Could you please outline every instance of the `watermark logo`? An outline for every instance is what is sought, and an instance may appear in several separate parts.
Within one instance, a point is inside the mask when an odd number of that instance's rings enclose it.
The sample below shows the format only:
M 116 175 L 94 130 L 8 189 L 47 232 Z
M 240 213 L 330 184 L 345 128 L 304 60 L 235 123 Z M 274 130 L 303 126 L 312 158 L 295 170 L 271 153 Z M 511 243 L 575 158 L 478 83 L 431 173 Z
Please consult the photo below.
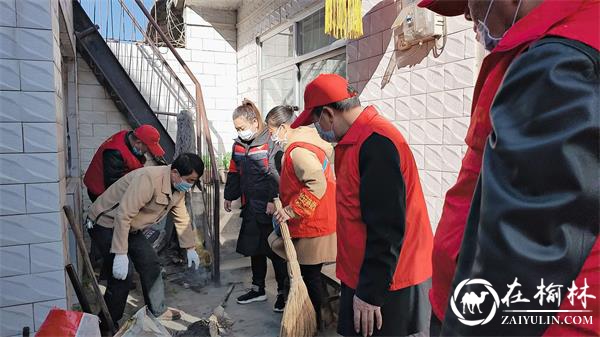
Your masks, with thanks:
M 498 295 L 489 282 L 483 279 L 466 279 L 457 285 L 457 286 L 450 301 L 452 310 L 462 324 L 471 326 L 482 325 L 486 324 L 491 321 L 500 305 L 500 300 Z M 481 319 L 469 319 L 465 318 L 466 313 L 474 314 L 478 313 L 483 314 L 481 310 L 481 304 L 485 302 L 486 298 L 491 298 L 494 302 L 489 312 L 485 318 Z M 468 286 L 470 285 L 482 285 L 485 290 L 478 292 L 473 291 L 464 293 L 461 298 L 460 295 L 464 286 Z M 462 305 L 462 312 L 457 305 L 457 301 L 461 307 Z

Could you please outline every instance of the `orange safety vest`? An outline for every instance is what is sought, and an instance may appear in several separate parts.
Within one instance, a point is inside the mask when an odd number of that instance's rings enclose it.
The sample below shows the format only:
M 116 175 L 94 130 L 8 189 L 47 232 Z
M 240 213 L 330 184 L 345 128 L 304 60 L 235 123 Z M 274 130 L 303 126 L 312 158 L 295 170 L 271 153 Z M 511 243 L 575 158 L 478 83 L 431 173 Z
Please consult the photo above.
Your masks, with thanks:
M 365 253 L 367 235 L 366 225 L 362 220 L 359 195 L 360 185 L 359 162 L 359 154 L 362 144 L 371 134 L 375 132 L 390 139 L 394 144 L 399 154 L 401 171 L 406 188 L 406 217 L 404 238 L 396 267 L 389 290 L 396 290 L 419 284 L 431 277 L 432 273 L 431 257 L 433 236 L 415 161 L 408 144 L 398 130 L 388 121 L 379 115 L 373 106 L 369 106 L 361 113 L 335 148 L 335 168 L 338 179 L 336 192 L 338 216 L 337 227 L 338 249 L 336 275 L 347 286 L 356 289 Z
M 125 164 L 125 174 L 136 169 L 143 167 L 144 165 L 131 151 L 126 144 L 126 137 L 129 131 L 124 130 L 115 134 L 105 141 L 97 150 L 85 174 L 83 182 L 87 188 L 93 195 L 100 196 L 105 190 L 104 177 L 103 156 L 104 150 L 116 150 L 120 152 Z
M 288 147 L 284 154 L 284 160 L 280 177 L 280 197 L 283 205 L 289 205 L 292 209 L 299 217 L 288 221 L 289 231 L 292 238 L 305 238 L 325 236 L 336 232 L 336 203 L 335 196 L 336 184 L 334 174 L 330 164 L 324 151 L 315 145 L 303 142 L 294 142 Z M 290 156 L 291 151 L 296 148 L 304 148 L 314 153 L 322 164 L 327 183 L 326 192 L 320 199 L 311 193 L 306 187 L 296 176 L 292 160 Z

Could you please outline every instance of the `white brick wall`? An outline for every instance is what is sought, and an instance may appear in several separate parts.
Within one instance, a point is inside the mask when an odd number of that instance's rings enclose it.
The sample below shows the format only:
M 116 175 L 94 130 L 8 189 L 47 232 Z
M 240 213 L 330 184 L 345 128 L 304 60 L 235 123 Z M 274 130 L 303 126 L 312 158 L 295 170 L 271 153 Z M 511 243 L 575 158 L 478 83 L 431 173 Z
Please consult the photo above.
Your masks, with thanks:
M 60 213 L 65 201 L 65 161 L 62 78 L 61 73 L 62 54 L 59 36 L 59 10 L 57 1 L 47 0 L 1 0 L 0 8 L 0 113 L 0 336 L 19 335 L 23 327 L 28 326 L 35 332 L 49 310 L 48 302 L 66 308 L 66 287 L 63 269 L 65 262 L 64 220 Z
M 413 68 L 396 69 L 388 84 L 382 89 L 380 84 L 394 49 L 394 41 L 390 27 L 399 12 L 401 0 L 362 0 L 364 37 L 349 41 L 346 48 L 347 64 L 347 75 L 350 83 L 360 91 L 362 103 L 376 105 L 380 112 L 394 123 L 410 143 L 418 168 L 425 195 L 432 226 L 437 227 L 445 193 L 455 182 L 464 152 L 464 139 L 468 128 L 473 87 L 482 53 L 475 41 L 471 26 L 463 17 L 448 18 L 448 38 L 445 50 L 439 59 L 429 55 Z M 304 0 L 270 1 L 258 1 L 244 0 L 238 12 L 238 97 L 259 98 L 256 37 L 283 21 L 314 5 L 316 1 Z

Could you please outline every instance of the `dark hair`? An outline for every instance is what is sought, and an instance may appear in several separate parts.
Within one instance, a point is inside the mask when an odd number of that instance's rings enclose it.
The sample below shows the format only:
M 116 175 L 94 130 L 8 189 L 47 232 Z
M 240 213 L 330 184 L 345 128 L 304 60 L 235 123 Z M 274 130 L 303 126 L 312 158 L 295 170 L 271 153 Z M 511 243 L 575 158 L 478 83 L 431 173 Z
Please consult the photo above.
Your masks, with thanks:
M 204 172 L 204 164 L 201 158 L 197 154 L 191 153 L 182 153 L 174 160 L 171 166 L 171 169 L 176 169 L 181 176 L 186 176 L 191 174 L 195 171 L 200 177 Z
M 284 105 L 280 105 L 275 107 L 270 110 L 266 117 L 266 123 L 273 127 L 278 127 L 284 124 L 290 124 L 294 121 L 296 117 L 294 111 L 298 110 L 297 106 Z
M 245 98 L 244 98 L 241 105 L 236 108 L 233 113 L 233 118 L 234 120 L 240 117 L 243 117 L 250 122 L 256 119 L 258 123 L 258 132 L 261 132 L 263 130 L 264 126 L 260 110 L 257 107 L 253 102 Z
M 328 107 L 334 110 L 345 111 L 349 110 L 353 108 L 361 105 L 358 93 L 351 85 L 347 87 L 348 92 L 354 94 L 354 96 L 340 101 L 313 108 L 312 113 L 314 115 L 317 117 L 320 117 L 324 107 Z

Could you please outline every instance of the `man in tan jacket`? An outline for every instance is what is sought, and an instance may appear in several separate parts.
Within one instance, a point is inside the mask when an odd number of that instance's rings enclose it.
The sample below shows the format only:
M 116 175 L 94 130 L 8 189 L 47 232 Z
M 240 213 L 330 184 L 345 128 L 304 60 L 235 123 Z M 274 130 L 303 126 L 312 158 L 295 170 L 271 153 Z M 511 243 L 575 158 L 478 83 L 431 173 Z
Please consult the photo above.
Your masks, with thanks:
M 204 170 L 204 165 L 200 157 L 195 154 L 183 153 L 171 165 L 146 167 L 138 169 L 126 175 L 113 184 L 94 202 L 89 210 L 87 224 L 91 239 L 99 248 L 104 260 L 103 269 L 109 275 L 107 289 L 104 297 L 115 325 L 122 317 L 132 280 L 133 268 L 139 273 L 145 302 L 156 317 L 166 320 L 175 320 L 180 318 L 180 313 L 173 309 L 167 309 L 164 303 L 164 289 L 158 256 L 141 231 L 161 220 L 168 212 L 172 213 L 181 248 L 187 248 L 188 268 L 194 263 L 197 269 L 199 258 L 195 250 L 195 236 L 185 204 L 185 194 L 198 180 Z M 100 325 L 105 331 L 105 325 Z

